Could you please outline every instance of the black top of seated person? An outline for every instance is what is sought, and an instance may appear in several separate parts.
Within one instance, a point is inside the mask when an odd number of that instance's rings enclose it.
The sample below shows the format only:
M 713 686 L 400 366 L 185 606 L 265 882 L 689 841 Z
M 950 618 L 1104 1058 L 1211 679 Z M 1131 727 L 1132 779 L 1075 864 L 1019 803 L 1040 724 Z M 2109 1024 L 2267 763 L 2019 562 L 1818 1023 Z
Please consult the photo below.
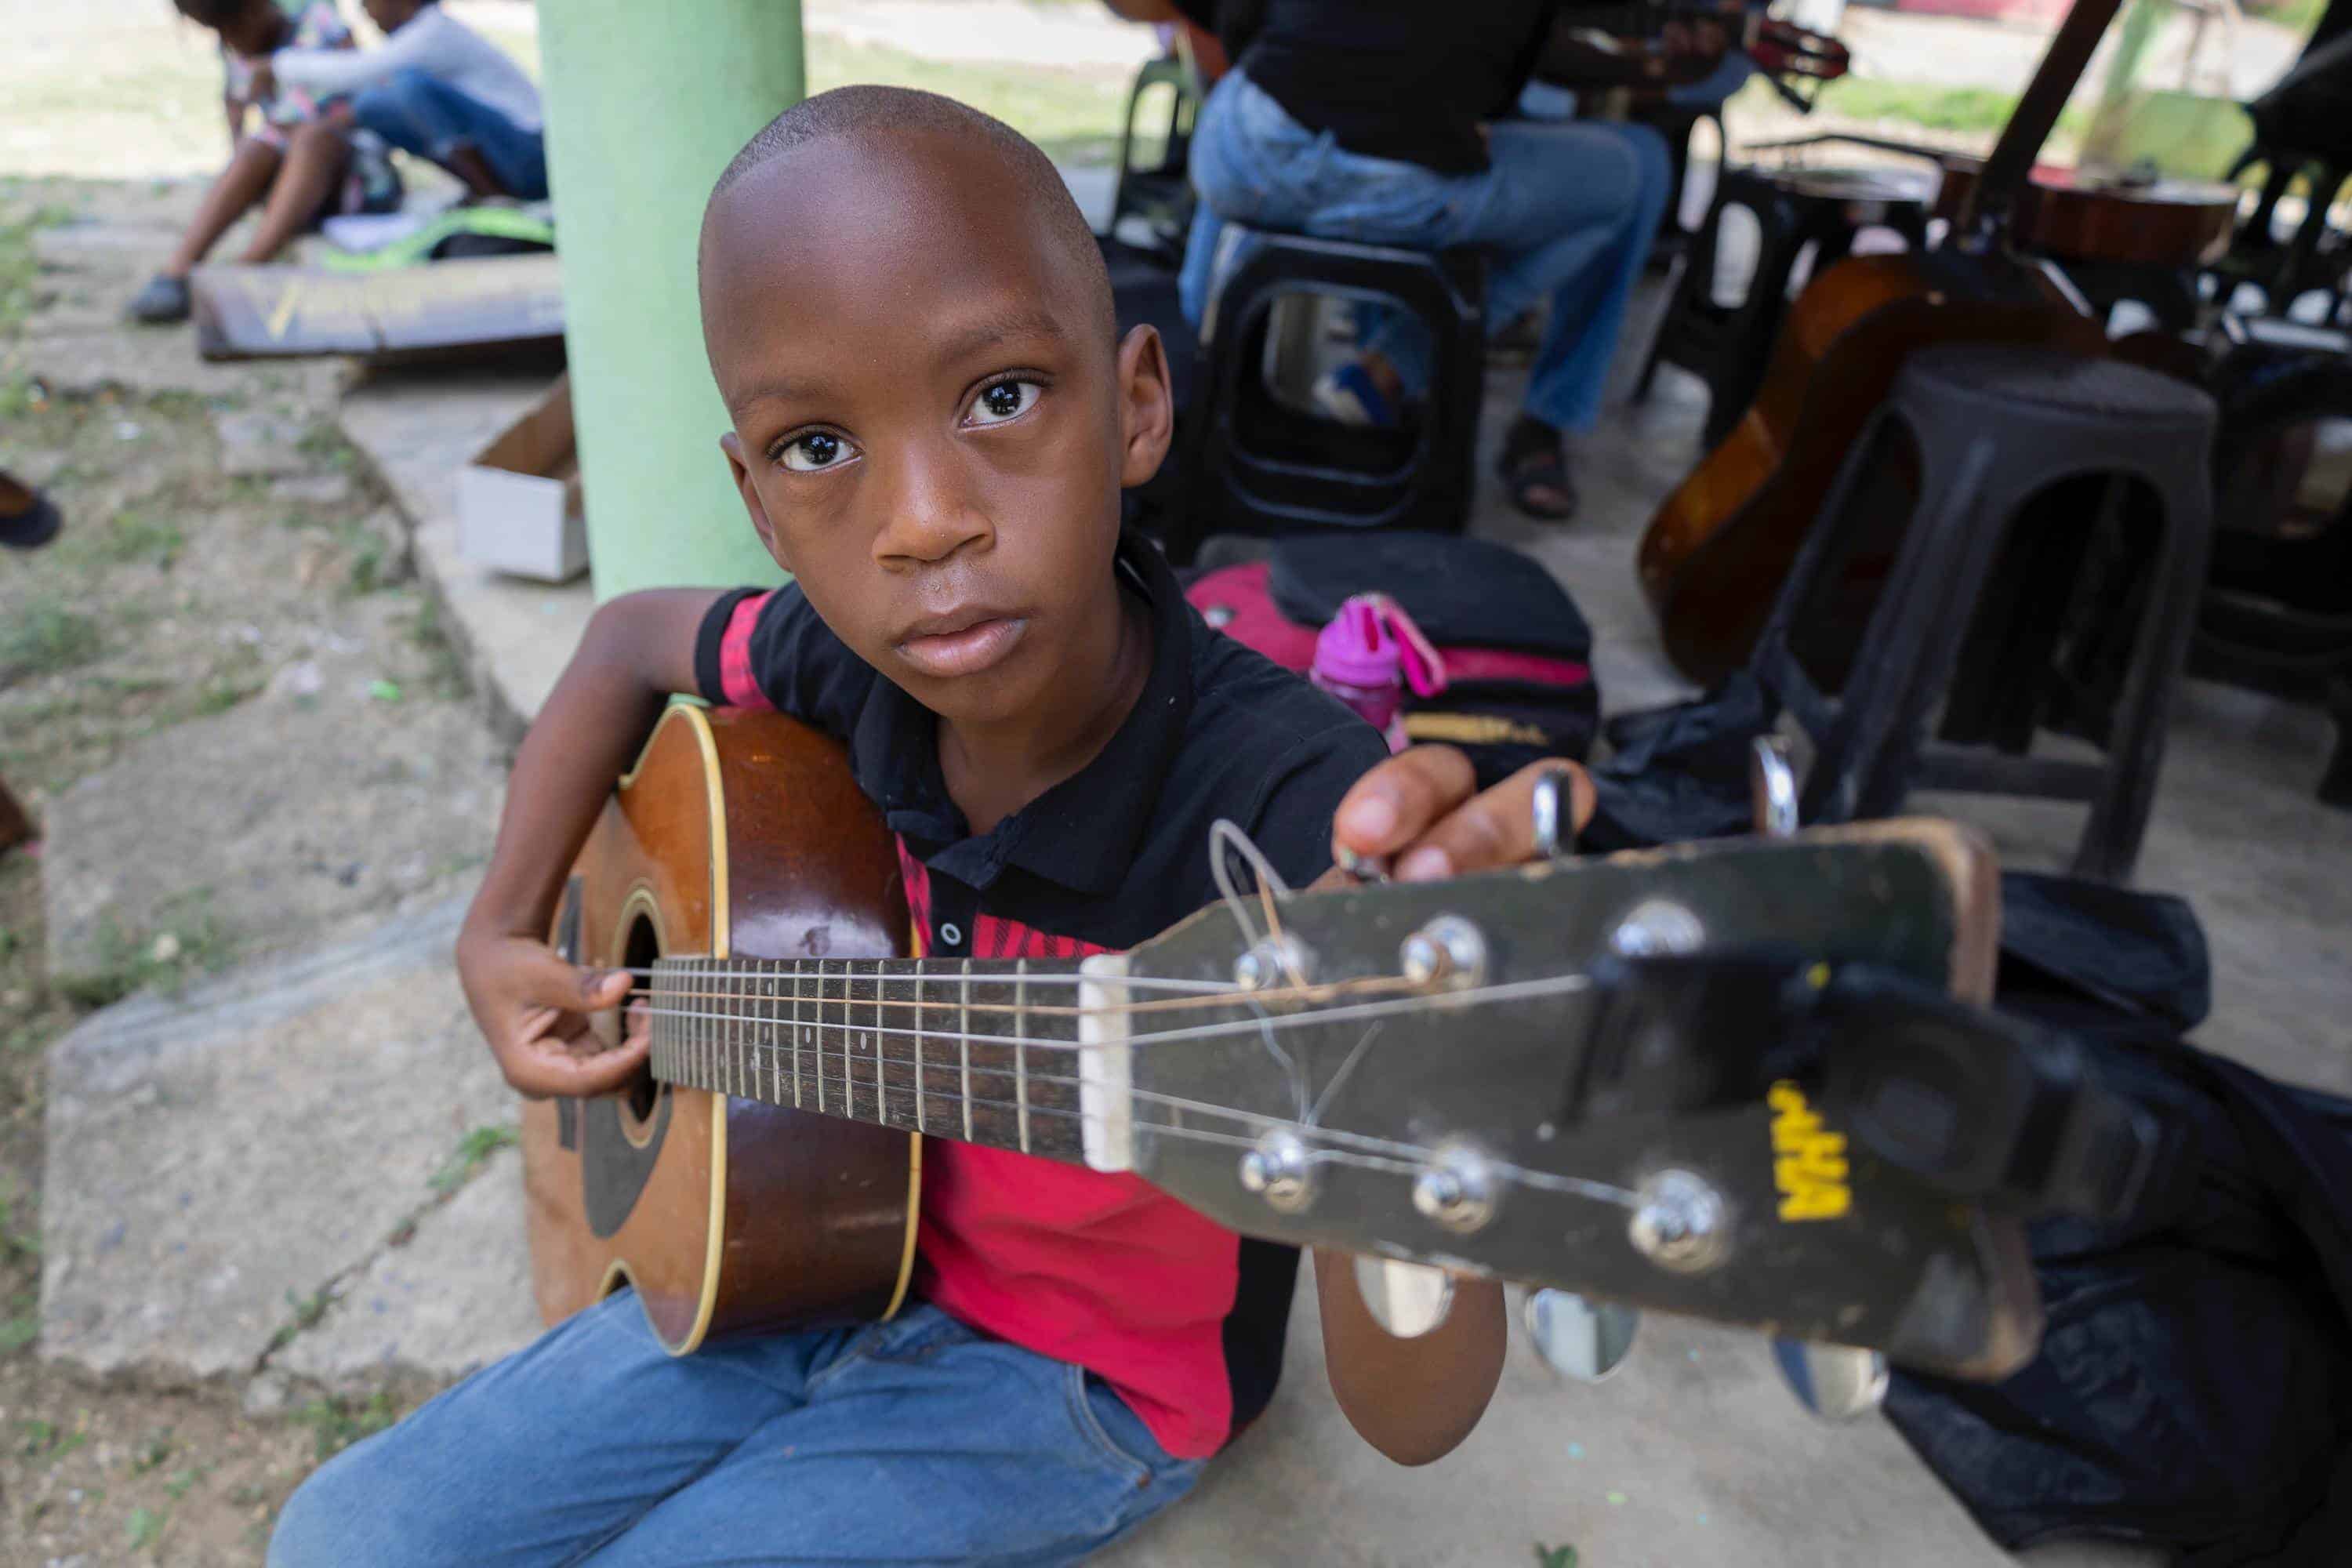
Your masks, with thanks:
M 1420 0 L 1265 0 L 1264 26 L 1238 64 L 1244 72 L 1307 130 L 1331 132 L 1342 149 L 1364 155 L 1413 163 L 1444 173 L 1471 173 L 1487 167 L 1480 121 L 1510 117 L 1559 12 L 1581 7 L 1578 0 L 1482 0 L 1467 9 Z

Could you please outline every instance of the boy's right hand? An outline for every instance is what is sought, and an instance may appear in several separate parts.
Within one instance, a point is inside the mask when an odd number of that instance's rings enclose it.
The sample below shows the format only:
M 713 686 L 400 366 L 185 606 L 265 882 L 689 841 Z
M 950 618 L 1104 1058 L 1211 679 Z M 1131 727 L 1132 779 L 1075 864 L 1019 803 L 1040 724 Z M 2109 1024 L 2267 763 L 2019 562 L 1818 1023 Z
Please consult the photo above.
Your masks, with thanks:
M 471 1010 L 509 1085 L 526 1098 L 593 1097 L 615 1092 L 646 1062 L 650 1031 L 634 1026 L 617 1047 L 606 1047 L 591 1031 L 590 1014 L 621 1006 L 631 990 L 631 976 L 625 971 L 595 971 L 568 963 L 543 942 L 522 936 L 467 931 L 457 946 L 457 967 Z

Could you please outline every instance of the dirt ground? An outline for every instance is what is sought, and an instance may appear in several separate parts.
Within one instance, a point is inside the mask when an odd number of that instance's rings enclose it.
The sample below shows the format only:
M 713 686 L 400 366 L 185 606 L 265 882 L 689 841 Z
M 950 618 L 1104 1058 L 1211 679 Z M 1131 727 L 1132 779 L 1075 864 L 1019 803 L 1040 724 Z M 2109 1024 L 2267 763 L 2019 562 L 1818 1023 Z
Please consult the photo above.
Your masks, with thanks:
M 425 600 L 408 578 L 404 544 L 374 480 L 316 408 L 262 370 L 244 391 L 144 396 L 117 386 L 53 392 L 10 358 L 9 342 L 37 312 L 58 307 L 56 278 L 33 267 L 29 236 L 37 226 L 109 204 L 121 188 L 59 181 L 0 183 L 0 463 L 46 488 L 66 514 L 65 531 L 48 549 L 0 558 L 0 773 L 32 809 L 141 736 L 245 702 L 276 680 L 299 702 L 342 703 L 376 726 L 415 723 L 431 707 L 463 700 L 463 684 Z M 353 1408 L 320 1404 L 253 1415 L 234 1389 L 175 1393 L 87 1386 L 37 1357 L 44 1050 L 90 1007 L 144 985 L 170 986 L 238 956 L 194 906 L 126 948 L 109 970 L 65 995 L 46 981 L 38 847 L 0 853 L 0 1568 L 257 1563 L 275 1508 L 317 1461 L 394 1415 L 388 1403 Z M 263 478 L 225 475 L 216 420 L 259 412 L 299 423 L 295 472 Z

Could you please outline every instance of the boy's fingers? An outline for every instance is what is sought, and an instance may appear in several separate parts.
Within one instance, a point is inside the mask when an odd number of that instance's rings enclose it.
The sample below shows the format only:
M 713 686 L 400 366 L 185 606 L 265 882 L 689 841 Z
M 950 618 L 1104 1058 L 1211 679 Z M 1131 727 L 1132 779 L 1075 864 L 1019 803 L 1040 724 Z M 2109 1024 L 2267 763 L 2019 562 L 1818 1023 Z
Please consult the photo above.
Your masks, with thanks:
M 519 1042 L 501 1054 L 501 1067 L 510 1086 L 524 1096 L 536 1099 L 551 1097 L 591 1098 L 617 1091 L 644 1064 L 650 1046 L 649 1034 L 629 1037 L 619 1048 L 593 1052 L 578 1051 L 558 1040 L 544 1036 Z
M 1538 780 L 1548 772 L 1563 773 L 1570 795 L 1570 821 L 1580 830 L 1591 816 L 1596 803 L 1591 781 L 1580 767 L 1553 759 L 1530 765 L 1446 815 L 1404 849 L 1396 861 L 1395 874 L 1402 880 L 1432 880 L 1522 863 L 1535 855 L 1534 795 Z
M 1413 841 L 1453 808 L 1470 797 L 1476 780 L 1469 759 L 1455 747 L 1417 746 L 1382 762 L 1360 779 L 1344 798 L 1334 818 L 1334 845 L 1365 857 L 1384 856 Z
M 620 1005 L 630 989 L 631 977 L 626 971 L 589 969 L 568 963 L 544 944 L 532 943 L 529 950 L 531 955 L 520 977 L 519 999 L 530 1005 L 571 1012 L 594 1012 Z

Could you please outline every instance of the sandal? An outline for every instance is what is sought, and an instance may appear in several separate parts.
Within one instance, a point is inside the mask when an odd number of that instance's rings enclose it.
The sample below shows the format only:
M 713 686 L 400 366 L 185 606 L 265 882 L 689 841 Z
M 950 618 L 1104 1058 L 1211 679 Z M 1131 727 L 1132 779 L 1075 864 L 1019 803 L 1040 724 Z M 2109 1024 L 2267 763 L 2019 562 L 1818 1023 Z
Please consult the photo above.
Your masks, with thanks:
M 26 551 L 46 543 L 58 533 L 61 520 L 58 509 L 39 492 L 0 469 L 0 544 Z
M 1542 521 L 1563 521 L 1574 517 L 1579 501 L 1559 430 L 1524 416 L 1507 433 L 1496 468 L 1514 506 L 1524 515 Z
M 134 320 L 146 324 L 171 324 L 186 320 L 191 312 L 191 290 L 187 279 L 159 274 L 151 279 L 130 302 L 127 313 Z

